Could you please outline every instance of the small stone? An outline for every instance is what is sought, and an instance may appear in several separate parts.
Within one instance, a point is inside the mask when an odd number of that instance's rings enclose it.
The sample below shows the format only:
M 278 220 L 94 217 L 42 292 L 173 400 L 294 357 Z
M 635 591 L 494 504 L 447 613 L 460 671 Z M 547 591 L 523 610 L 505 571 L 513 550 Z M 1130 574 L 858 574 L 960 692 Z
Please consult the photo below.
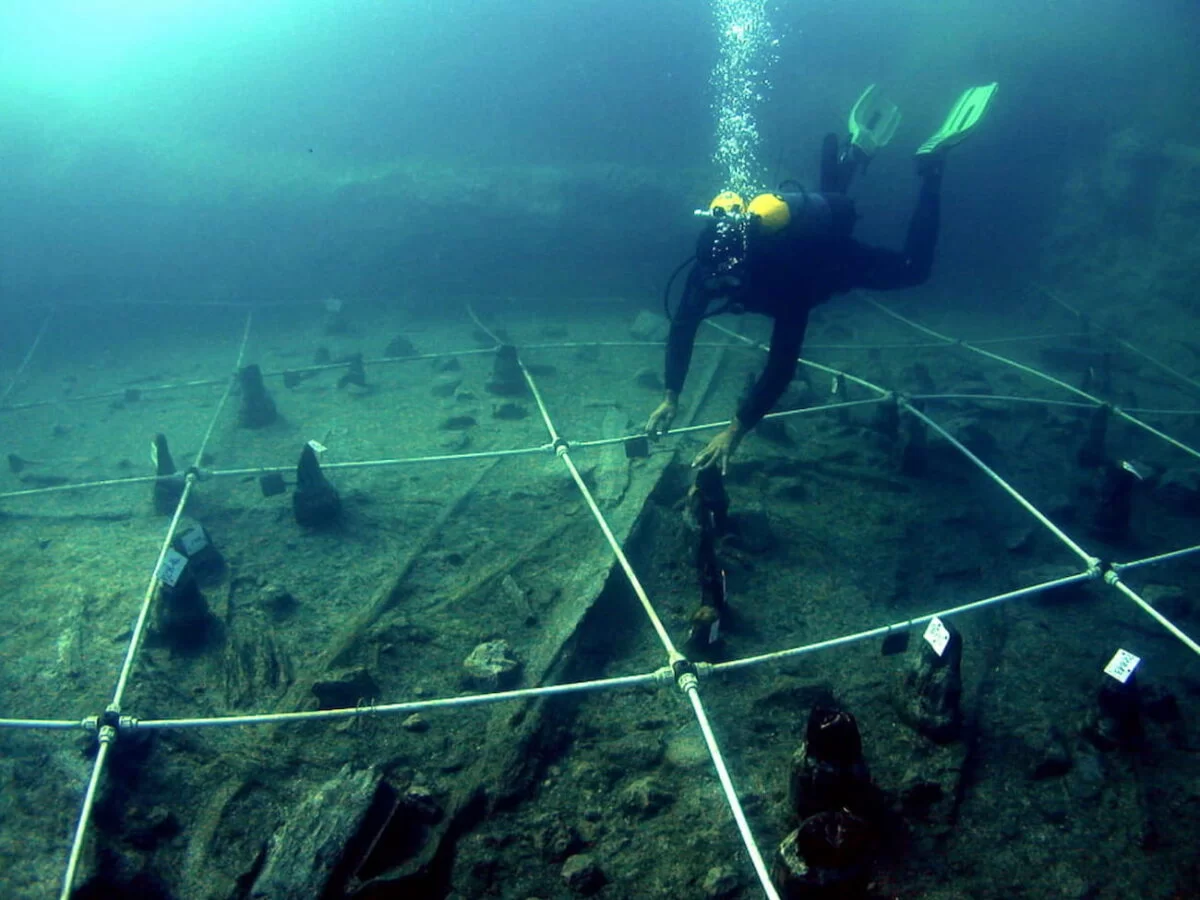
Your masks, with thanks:
M 1143 689 L 1142 704 L 1143 710 L 1148 718 L 1161 724 L 1168 724 L 1181 721 L 1182 715 L 1176 698 L 1174 694 L 1158 685 L 1145 685 Z
M 178 820 L 168 808 L 160 804 L 146 811 L 136 807 L 128 813 L 125 838 L 136 848 L 145 851 L 154 850 L 162 841 L 169 840 L 179 834 L 182 829 Z
M 519 682 L 522 664 L 513 654 L 506 640 L 498 639 L 485 642 L 476 646 L 463 663 L 467 683 L 477 689 L 487 691 L 503 690 Z
M 764 419 L 755 428 L 756 435 L 772 443 L 785 446 L 792 446 L 794 442 L 786 424 L 783 420 L 775 419 Z
M 561 871 L 561 875 L 568 888 L 575 893 L 584 896 L 589 896 L 599 891 L 606 884 L 607 879 L 593 858 L 587 854 L 577 854 L 570 857 L 565 861 Z
M 356 707 L 359 703 L 375 698 L 380 690 L 364 666 L 340 672 L 327 679 L 313 683 L 312 692 L 317 697 L 320 709 L 339 709 Z
M 665 789 L 657 778 L 650 776 L 634 780 L 621 791 L 619 801 L 624 811 L 643 820 L 651 818 L 673 803 L 675 796 Z
M 779 481 L 772 484 L 771 491 L 773 496 L 783 501 L 793 503 L 802 503 L 811 499 L 811 491 L 804 480 L 798 479 L 789 481 Z
M 1065 564 L 1048 563 L 1021 570 L 1017 574 L 1017 583 L 1023 587 L 1052 581 L 1078 574 L 1078 567 Z M 1075 601 L 1082 599 L 1086 596 L 1086 582 L 1070 584 L 1042 592 L 1034 596 L 1034 602 L 1041 604 Z
M 661 764 L 665 754 L 665 744 L 659 736 L 644 734 L 631 734 L 606 743 L 601 750 L 608 761 L 621 766 L 627 773 L 646 772 L 656 768 Z
M 1162 505 L 1174 512 L 1185 515 L 1200 515 L 1200 469 L 1177 469 L 1167 471 L 1159 480 L 1154 492 L 1155 496 Z
M 551 819 L 544 827 L 534 833 L 535 844 L 546 859 L 552 862 L 560 862 L 584 849 L 584 842 L 578 831 L 571 826 L 556 820 Z
M 460 377 L 448 376 L 443 376 L 436 379 L 431 387 L 431 393 L 433 396 L 446 398 L 453 396 L 461 385 L 462 380 Z
M 949 420 L 946 424 L 946 428 L 969 450 L 986 461 L 996 457 L 998 450 L 998 444 L 994 436 L 979 422 L 972 418 L 962 416 Z M 969 391 L 963 390 L 954 393 L 969 393 Z
M 634 339 L 642 341 L 665 342 L 670 328 L 670 321 L 663 316 L 646 310 L 641 310 L 630 325 L 630 334 Z
M 1190 617 L 1193 610 L 1193 604 L 1190 598 L 1177 586 L 1152 584 L 1144 587 L 1140 592 L 1142 597 L 1153 607 L 1169 619 L 1173 620 Z
M 1031 524 L 1009 528 L 1004 534 L 1004 546 L 1009 553 L 1020 554 L 1029 552 L 1034 547 L 1037 531 Z
M 475 418 L 469 415 L 459 415 L 449 417 L 442 422 L 440 429 L 448 431 L 461 431 L 469 429 L 475 426 L 477 422 Z
M 650 390 L 663 390 L 664 386 L 660 373 L 656 370 L 647 368 L 641 370 L 636 374 L 635 381 L 638 386 Z
M 428 720 L 423 717 L 420 713 L 413 713 L 402 721 L 401 725 L 405 730 L 416 733 L 422 733 L 428 731 L 430 727 Z
M 1040 736 L 1031 749 L 1031 760 L 1030 777 L 1035 780 L 1040 780 L 1064 775 L 1070 770 L 1072 761 L 1070 750 L 1062 733 L 1056 728 L 1050 727 Z
M 469 434 L 464 431 L 450 433 L 439 442 L 439 449 L 444 453 L 451 454 L 463 452 L 467 450 L 471 444 L 471 439 Z
M 417 351 L 412 342 L 402 336 L 395 336 L 387 345 L 384 351 L 384 356 L 390 358 L 398 358 L 409 357 L 417 355 Z
M 442 818 L 443 811 L 430 788 L 419 784 L 414 784 L 409 786 L 400 799 L 404 809 L 409 813 L 411 818 L 424 824 L 434 824 Z
M 739 888 L 738 880 L 732 869 L 726 866 L 714 866 L 708 870 L 702 882 L 702 888 L 705 897 L 715 900 L 724 900 L 733 896 Z
M 493 407 L 493 417 L 497 419 L 506 420 L 517 420 L 526 418 L 528 415 L 528 411 L 526 407 L 518 403 L 512 402 L 504 402 Z
M 299 605 L 294 595 L 284 588 L 274 584 L 267 584 L 262 587 L 259 594 L 258 603 L 269 615 L 277 621 L 286 618 L 296 611 Z

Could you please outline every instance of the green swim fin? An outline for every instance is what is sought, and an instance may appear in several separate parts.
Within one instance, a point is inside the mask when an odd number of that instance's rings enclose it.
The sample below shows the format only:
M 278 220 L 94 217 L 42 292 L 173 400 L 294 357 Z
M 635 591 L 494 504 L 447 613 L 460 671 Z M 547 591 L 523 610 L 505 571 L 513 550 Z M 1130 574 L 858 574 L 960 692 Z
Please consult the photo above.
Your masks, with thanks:
M 940 128 L 916 150 L 917 157 L 938 153 L 956 145 L 966 138 L 982 118 L 998 88 L 998 84 L 994 82 L 990 84 L 969 88 L 957 100 Z
M 901 120 L 901 113 L 898 107 L 882 95 L 875 84 L 871 84 L 862 93 L 850 112 L 848 124 L 851 145 L 859 150 L 865 157 L 864 163 L 872 158 L 876 152 L 890 142 Z

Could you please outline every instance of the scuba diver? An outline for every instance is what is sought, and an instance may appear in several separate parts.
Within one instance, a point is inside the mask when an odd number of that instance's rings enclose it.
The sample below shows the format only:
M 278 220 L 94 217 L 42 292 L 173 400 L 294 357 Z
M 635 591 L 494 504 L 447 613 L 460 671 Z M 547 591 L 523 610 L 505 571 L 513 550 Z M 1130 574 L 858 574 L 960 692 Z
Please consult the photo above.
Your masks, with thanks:
M 982 117 L 997 87 L 996 83 L 968 89 L 958 99 L 942 126 L 915 153 L 921 186 L 902 252 L 869 246 L 850 237 L 857 215 L 846 191 L 857 169 L 865 169 L 877 150 L 889 142 L 900 120 L 900 110 L 870 85 L 850 111 L 848 145 L 842 150 L 836 134 L 827 135 L 822 146 L 820 192 L 763 193 L 746 203 L 732 190 L 717 194 L 706 211 L 696 212 L 710 219 L 700 237 L 678 308 L 671 317 L 665 357 L 665 398 L 649 417 L 645 430 L 652 439 L 668 432 L 676 415 L 699 324 L 709 315 L 750 312 L 774 319 L 767 364 L 728 424 L 692 461 L 693 468 L 716 466 L 723 472 L 743 438 L 779 400 L 795 373 L 810 310 L 834 296 L 856 289 L 887 290 L 919 286 L 930 274 L 939 225 L 940 189 L 946 152 L 966 137 Z

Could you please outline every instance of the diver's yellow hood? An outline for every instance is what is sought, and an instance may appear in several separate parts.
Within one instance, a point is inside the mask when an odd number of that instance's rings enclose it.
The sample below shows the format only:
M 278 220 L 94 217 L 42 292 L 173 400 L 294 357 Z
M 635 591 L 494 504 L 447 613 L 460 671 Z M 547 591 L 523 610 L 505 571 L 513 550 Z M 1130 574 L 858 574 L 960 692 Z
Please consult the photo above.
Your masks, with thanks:
M 742 214 L 746 208 L 743 198 L 734 191 L 723 191 L 713 198 L 709 205 L 709 211 L 715 213 L 718 209 L 724 214 Z
M 750 202 L 747 211 L 758 218 L 762 230 L 768 233 L 775 233 L 786 227 L 791 219 L 791 214 L 788 204 L 780 194 L 765 193 L 757 196 Z

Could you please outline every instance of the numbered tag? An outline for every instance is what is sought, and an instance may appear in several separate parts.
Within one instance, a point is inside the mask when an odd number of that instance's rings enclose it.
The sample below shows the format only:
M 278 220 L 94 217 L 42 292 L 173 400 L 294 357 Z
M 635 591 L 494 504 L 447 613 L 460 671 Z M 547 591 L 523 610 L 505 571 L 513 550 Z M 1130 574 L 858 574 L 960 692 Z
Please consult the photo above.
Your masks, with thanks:
M 836 396 L 840 393 L 841 385 L 841 378 L 838 374 L 832 377 L 830 391 L 830 395 Z
M 184 553 L 188 557 L 192 557 L 209 546 L 210 540 L 201 525 L 191 525 L 176 536 Z
M 923 635 L 924 639 L 939 657 L 943 655 L 950 638 L 950 633 L 940 618 L 935 616 L 930 621 Z
M 718 617 L 711 625 L 708 633 L 707 642 L 709 645 L 714 644 L 720 639 L 720 620 Z
M 151 465 L 157 472 L 159 456 L 157 444 L 153 439 L 150 444 L 150 459 Z
M 308 446 L 318 455 L 322 454 L 327 451 L 327 447 L 317 440 L 314 439 L 307 442 Z
M 174 550 L 170 550 L 165 556 L 157 574 L 158 579 L 165 585 L 174 587 L 187 564 L 188 558 Z
M 1122 684 L 1126 683 L 1140 662 L 1139 657 L 1123 649 L 1118 649 L 1104 669 L 1105 673 Z

